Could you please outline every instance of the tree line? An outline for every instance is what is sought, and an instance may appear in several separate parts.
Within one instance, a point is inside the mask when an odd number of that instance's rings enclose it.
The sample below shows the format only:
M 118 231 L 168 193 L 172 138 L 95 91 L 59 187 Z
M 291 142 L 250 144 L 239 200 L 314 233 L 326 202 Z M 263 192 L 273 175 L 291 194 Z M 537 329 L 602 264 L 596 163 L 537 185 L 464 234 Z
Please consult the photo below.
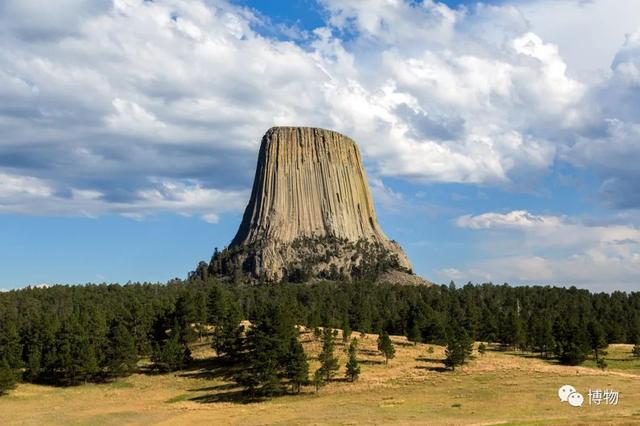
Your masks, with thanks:
M 287 383 L 295 388 L 303 383 L 294 378 L 305 376 L 303 355 L 296 341 L 296 326 L 336 328 L 385 335 L 406 335 L 410 341 L 447 345 L 453 368 L 468 356 L 469 342 L 478 341 L 495 343 L 503 348 L 534 351 L 544 357 L 555 358 L 565 364 L 579 364 L 589 357 L 599 360 L 609 343 L 640 343 L 640 292 L 593 293 L 575 288 L 468 284 L 458 288 L 454 284 L 426 287 L 375 284 L 368 280 L 306 284 L 284 283 L 273 285 L 235 285 L 212 278 L 193 276 L 188 281 L 173 280 L 165 284 L 133 283 L 118 285 L 53 286 L 48 288 L 28 288 L 0 293 L 0 392 L 9 388 L 17 381 L 63 385 L 108 380 L 138 369 L 138 359 L 149 358 L 151 370 L 168 371 L 184 368 L 191 360 L 189 344 L 205 334 L 213 333 L 213 347 L 221 357 L 234 357 L 247 365 L 245 376 L 236 378 L 251 391 L 256 376 L 270 377 L 274 388 L 263 390 L 268 393 Z M 331 378 L 330 336 L 322 337 L 326 345 L 327 366 L 317 377 Z M 246 318 L 255 326 L 245 329 L 239 325 Z

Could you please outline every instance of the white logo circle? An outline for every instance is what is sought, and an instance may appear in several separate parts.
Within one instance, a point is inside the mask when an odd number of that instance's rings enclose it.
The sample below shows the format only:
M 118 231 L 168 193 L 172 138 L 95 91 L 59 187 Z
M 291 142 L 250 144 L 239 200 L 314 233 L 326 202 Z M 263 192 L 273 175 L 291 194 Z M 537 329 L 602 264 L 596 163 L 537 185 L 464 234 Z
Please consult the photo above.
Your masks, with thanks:
M 570 394 L 568 398 L 568 402 L 571 406 L 575 407 L 579 407 L 583 405 L 584 399 L 583 395 L 579 393 L 575 392 L 571 394 Z
M 562 403 L 563 402 L 567 402 L 570 395 L 577 392 L 575 388 L 573 386 L 569 385 L 565 385 L 561 387 L 560 387 L 558 391 L 558 395 Z

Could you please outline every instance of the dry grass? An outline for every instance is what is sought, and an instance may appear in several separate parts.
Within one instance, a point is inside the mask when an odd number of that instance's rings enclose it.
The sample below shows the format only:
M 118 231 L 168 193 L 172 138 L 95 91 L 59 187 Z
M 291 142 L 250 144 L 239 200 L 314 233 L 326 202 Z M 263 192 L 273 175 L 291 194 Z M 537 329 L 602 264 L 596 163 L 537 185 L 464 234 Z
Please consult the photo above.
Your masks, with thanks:
M 302 395 L 283 397 L 256 403 L 242 403 L 237 388 L 224 379 L 224 370 L 206 361 L 212 354 L 206 344 L 197 345 L 193 351 L 202 368 L 168 375 L 135 375 L 109 384 L 59 388 L 23 384 L 8 396 L 0 398 L 0 424 L 243 424 L 478 424 L 619 424 L 640 423 L 640 362 L 630 360 L 629 345 L 613 345 L 609 350 L 610 356 L 617 360 L 607 373 L 587 367 L 563 367 L 521 354 L 488 351 L 484 356 L 478 355 L 467 367 L 455 372 L 441 372 L 443 348 L 435 346 L 430 354 L 427 345 L 414 346 L 401 337 L 392 337 L 396 347 L 396 357 L 386 365 L 376 350 L 376 336 L 353 333 L 360 343 L 361 379 L 355 384 L 336 379 L 316 394 L 308 387 Z M 556 391 L 563 384 L 571 384 L 586 395 L 588 388 L 613 388 L 621 393 L 619 406 L 587 406 L 574 408 L 559 402 Z M 317 366 L 316 355 L 321 347 L 308 330 L 301 336 L 310 359 L 312 372 Z M 338 338 L 341 369 L 337 377 L 343 378 L 346 355 Z M 615 363 L 624 363 L 625 368 L 615 368 Z

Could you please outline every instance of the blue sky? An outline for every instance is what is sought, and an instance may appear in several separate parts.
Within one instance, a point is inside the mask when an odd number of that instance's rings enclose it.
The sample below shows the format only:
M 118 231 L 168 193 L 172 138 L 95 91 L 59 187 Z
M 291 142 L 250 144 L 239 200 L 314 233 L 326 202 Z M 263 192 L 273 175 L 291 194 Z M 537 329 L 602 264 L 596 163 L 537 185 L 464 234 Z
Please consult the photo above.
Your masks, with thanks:
M 36 0 L 7 0 L 0 5 L 0 242 L 0 290 L 49 283 L 161 281 L 184 276 L 201 260 L 209 260 L 214 247 L 223 248 L 234 236 L 250 191 L 260 137 L 272 125 L 302 125 L 332 128 L 355 138 L 362 151 L 378 215 L 385 232 L 404 246 L 417 272 L 436 282 L 496 282 L 574 285 L 595 290 L 637 289 L 640 281 L 640 143 L 640 17 L 635 0 L 524 0 L 475 3 L 471 1 L 302 0 L 298 1 L 65 0 L 64 7 Z

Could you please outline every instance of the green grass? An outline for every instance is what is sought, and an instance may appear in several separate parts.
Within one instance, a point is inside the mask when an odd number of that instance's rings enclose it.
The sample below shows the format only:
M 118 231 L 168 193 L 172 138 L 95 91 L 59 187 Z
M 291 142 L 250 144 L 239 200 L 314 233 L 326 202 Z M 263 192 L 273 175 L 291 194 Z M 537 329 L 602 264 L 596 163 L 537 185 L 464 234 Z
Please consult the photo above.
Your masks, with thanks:
M 136 375 L 104 384 L 90 384 L 67 388 L 22 384 L 7 396 L 0 398 L 0 425 L 81 424 L 93 425 L 148 424 L 240 424 L 245 425 L 282 424 L 502 424 L 525 425 L 569 424 L 627 424 L 640 422 L 640 374 L 636 360 L 625 361 L 631 346 L 614 345 L 609 349 L 610 357 L 625 366 L 621 368 L 615 363 L 605 372 L 592 368 L 562 366 L 533 357 L 490 351 L 484 356 L 477 356 L 469 365 L 455 371 L 437 371 L 445 350 L 435 345 L 433 354 L 427 353 L 427 345 L 396 345 L 396 357 L 386 365 L 378 363 L 383 357 L 375 352 L 376 338 L 371 335 L 361 341 L 358 359 L 370 361 L 362 364 L 362 375 L 357 383 L 334 381 L 315 394 L 312 387 L 307 387 L 301 395 L 291 395 L 264 401 L 248 403 L 237 397 L 239 388 L 206 369 L 159 375 Z M 569 383 L 584 394 L 590 389 L 605 388 L 620 391 L 620 406 L 571 407 L 558 401 L 557 388 Z M 194 355 L 203 359 L 213 356 L 207 344 L 194 348 Z M 321 348 L 318 341 L 304 343 L 308 356 L 312 359 Z M 339 376 L 344 373 L 345 354 L 339 351 L 341 368 Z M 311 361 L 311 372 L 317 367 L 317 361 Z M 392 337 L 399 344 L 404 338 Z
M 634 357 L 631 353 L 631 348 L 627 345 L 623 346 L 617 345 L 611 345 L 608 349 L 604 350 L 608 353 L 603 357 L 606 361 L 608 369 L 614 371 L 621 371 L 640 374 L 640 358 Z M 596 363 L 594 359 L 589 359 L 582 365 L 593 368 L 597 368 Z
M 134 384 L 133 384 L 129 382 L 125 380 L 127 379 L 121 379 L 110 382 L 108 382 L 107 385 L 108 386 L 115 389 L 127 389 L 135 387 Z
M 192 398 L 194 394 L 188 393 L 184 393 L 179 395 L 178 395 L 168 399 L 164 402 L 169 403 L 174 403 L 179 402 L 186 401 Z
M 607 365 L 607 370 L 613 371 L 626 372 L 634 374 L 640 374 L 640 358 L 633 356 L 631 352 L 631 345 L 626 345 L 614 344 L 605 349 L 606 355 L 604 355 Z M 559 365 L 556 359 L 550 358 L 547 359 L 542 357 L 537 353 L 522 351 L 502 351 L 501 353 L 512 356 L 530 359 L 539 359 L 551 365 Z M 599 369 L 596 364 L 595 358 L 590 354 L 588 358 L 581 366 L 595 369 Z

